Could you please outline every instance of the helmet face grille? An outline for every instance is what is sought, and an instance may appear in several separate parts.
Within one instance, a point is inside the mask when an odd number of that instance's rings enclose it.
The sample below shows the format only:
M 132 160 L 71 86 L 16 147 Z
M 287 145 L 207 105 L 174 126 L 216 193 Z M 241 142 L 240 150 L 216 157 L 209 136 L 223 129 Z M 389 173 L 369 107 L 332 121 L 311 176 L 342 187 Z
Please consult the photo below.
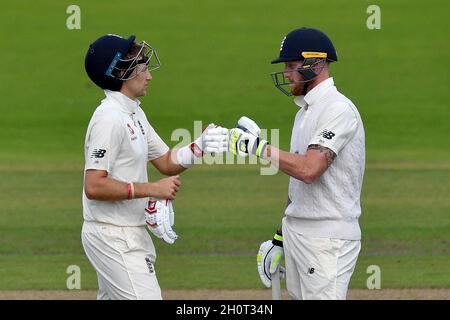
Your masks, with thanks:
M 126 59 L 114 58 L 108 70 L 111 70 L 111 72 L 106 74 L 119 80 L 125 81 L 136 77 L 139 72 L 143 72 L 147 68 L 150 71 L 157 69 L 162 65 L 157 54 L 156 50 L 143 40 L 140 44 L 141 48 L 134 57 Z M 144 65 L 147 67 L 139 70 L 138 66 Z
M 309 58 L 304 60 L 300 66 L 296 69 L 280 71 L 271 73 L 271 77 L 274 84 L 281 92 L 288 96 L 292 96 L 292 93 L 289 87 L 293 84 L 307 83 L 311 81 L 321 73 L 325 66 L 326 62 L 325 58 L 320 59 L 314 58 Z M 291 81 L 290 79 L 286 77 L 286 74 L 296 72 L 301 74 L 304 80 Z
M 283 93 L 288 96 L 292 96 L 292 94 L 289 88 L 288 88 L 292 83 L 285 76 L 284 72 L 272 72 L 271 75 L 272 80 L 277 89 L 278 89 Z

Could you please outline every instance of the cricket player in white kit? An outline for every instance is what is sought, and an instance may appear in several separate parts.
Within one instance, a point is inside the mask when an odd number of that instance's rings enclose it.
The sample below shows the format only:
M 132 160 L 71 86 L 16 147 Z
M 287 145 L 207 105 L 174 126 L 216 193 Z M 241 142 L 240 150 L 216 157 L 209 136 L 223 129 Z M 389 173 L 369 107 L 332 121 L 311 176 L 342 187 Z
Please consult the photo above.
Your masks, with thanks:
M 279 57 L 271 63 L 285 63 L 284 71 L 273 73 L 272 77 L 276 87 L 289 96 L 294 96 L 294 102 L 300 109 L 296 115 L 292 131 L 290 152 L 281 151 L 259 137 L 260 129 L 255 122 L 245 117 L 239 120 L 238 127 L 231 130 L 230 150 L 238 154 L 253 153 L 278 165 L 281 170 L 290 176 L 288 199 L 282 223 L 273 240 L 264 242 L 260 247 L 257 257 L 257 266 L 261 280 L 267 287 L 271 287 L 271 279 L 284 254 L 286 266 L 286 285 L 291 299 L 346 299 L 347 289 L 359 255 L 361 234 L 358 219 L 361 213 L 360 200 L 365 164 L 365 135 L 362 121 L 356 106 L 338 90 L 329 74 L 329 63 L 337 61 L 336 52 L 329 38 L 319 30 L 308 28 L 301 28 L 292 31 L 282 40 Z
M 171 203 L 180 187 L 179 173 L 193 165 L 195 160 L 210 152 L 220 153 L 228 150 L 228 130 L 211 124 L 195 141 L 188 146 L 175 150 L 170 150 L 150 124 L 137 98 L 146 94 L 148 83 L 152 78 L 151 71 L 160 67 L 160 62 L 155 49 L 145 42 L 135 43 L 135 35 L 126 39 L 116 35 L 109 34 L 99 38 L 88 49 L 85 60 L 85 69 L 90 79 L 104 91 L 106 97 L 95 111 L 88 126 L 85 141 L 85 171 L 83 197 L 83 210 L 84 222 L 82 230 L 82 243 L 87 256 L 97 273 L 99 288 L 97 299 L 161 299 L 161 292 L 156 276 L 155 264 L 156 255 L 155 248 L 145 226 L 156 236 L 171 244 L 178 238 L 173 230 L 174 214 Z M 157 170 L 170 177 L 152 183 L 148 181 L 147 166 L 149 161 Z

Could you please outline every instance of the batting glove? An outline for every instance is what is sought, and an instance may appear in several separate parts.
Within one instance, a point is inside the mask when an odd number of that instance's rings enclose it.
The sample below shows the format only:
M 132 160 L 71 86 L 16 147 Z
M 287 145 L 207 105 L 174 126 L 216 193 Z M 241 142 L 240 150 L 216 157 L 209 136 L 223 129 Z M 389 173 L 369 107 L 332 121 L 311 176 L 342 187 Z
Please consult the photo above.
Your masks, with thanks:
M 227 152 L 228 150 L 229 136 L 228 129 L 221 127 L 211 123 L 203 132 L 201 136 L 197 138 L 194 142 L 197 147 L 203 152 L 208 153 L 220 153 Z
M 190 168 L 194 164 L 196 159 L 203 157 L 204 153 L 222 153 L 228 151 L 229 138 L 229 134 L 228 129 L 218 126 L 212 123 L 208 125 L 208 126 L 198 138 L 193 142 L 190 145 L 180 148 L 177 152 L 176 162 L 182 166 L 186 168 Z
M 271 282 L 272 276 L 277 270 L 284 255 L 283 244 L 283 238 L 281 233 L 277 232 L 274 236 L 273 240 L 269 240 L 262 243 L 259 249 L 257 256 L 257 268 L 260 278 L 262 282 L 267 288 L 271 288 Z
M 145 208 L 145 220 L 149 230 L 153 233 L 152 234 L 169 244 L 173 244 L 178 237 L 174 230 L 171 228 L 174 224 L 174 213 L 172 203 L 169 199 L 156 199 L 150 198 L 147 205 L 147 208 Z
M 230 152 L 243 156 L 250 154 L 248 153 L 254 154 L 260 158 L 263 154 L 266 147 L 267 147 L 268 141 L 260 139 L 260 135 L 261 131 L 258 125 L 254 121 L 247 117 L 243 116 L 239 120 L 236 128 L 230 130 Z
M 234 129 L 230 129 L 230 134 L 229 151 L 235 155 L 238 155 L 244 157 L 248 156 L 248 145 L 249 141 L 251 138 L 250 134 L 249 134 L 238 128 L 232 128 Z

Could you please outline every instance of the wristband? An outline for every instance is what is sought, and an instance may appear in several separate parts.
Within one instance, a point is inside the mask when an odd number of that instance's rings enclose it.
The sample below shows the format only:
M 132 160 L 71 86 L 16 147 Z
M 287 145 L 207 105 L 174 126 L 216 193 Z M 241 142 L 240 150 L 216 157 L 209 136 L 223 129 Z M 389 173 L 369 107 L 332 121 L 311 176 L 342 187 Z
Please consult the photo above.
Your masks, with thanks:
M 265 150 L 268 144 L 269 144 L 267 140 L 260 140 L 255 153 L 256 155 L 257 156 L 261 158 L 264 153 Z
M 177 154 L 177 163 L 185 168 L 189 168 L 195 163 L 195 159 L 203 157 L 203 152 L 195 143 L 191 143 L 190 145 L 178 149 Z
M 127 199 L 130 200 L 131 200 L 132 193 L 131 188 L 131 183 L 127 183 Z

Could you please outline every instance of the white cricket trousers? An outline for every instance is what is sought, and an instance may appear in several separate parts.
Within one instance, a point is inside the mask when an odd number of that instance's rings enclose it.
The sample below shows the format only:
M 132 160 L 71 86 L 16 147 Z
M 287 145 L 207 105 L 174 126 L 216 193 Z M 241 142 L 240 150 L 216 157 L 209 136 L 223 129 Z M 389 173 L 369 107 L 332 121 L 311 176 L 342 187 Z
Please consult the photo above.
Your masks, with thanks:
M 345 300 L 350 280 L 356 265 L 361 246 L 360 241 L 308 237 L 294 231 L 288 224 L 283 222 L 282 227 L 286 269 L 286 286 L 289 294 L 292 299 L 301 300 Z
M 138 299 L 147 300 L 162 300 L 160 287 L 157 280 L 154 265 L 156 257 L 155 249 L 152 241 L 144 226 L 140 227 L 121 227 L 102 223 L 85 221 L 82 230 L 82 243 L 86 254 L 97 274 L 99 288 L 97 299 L 102 300 L 134 300 Z

